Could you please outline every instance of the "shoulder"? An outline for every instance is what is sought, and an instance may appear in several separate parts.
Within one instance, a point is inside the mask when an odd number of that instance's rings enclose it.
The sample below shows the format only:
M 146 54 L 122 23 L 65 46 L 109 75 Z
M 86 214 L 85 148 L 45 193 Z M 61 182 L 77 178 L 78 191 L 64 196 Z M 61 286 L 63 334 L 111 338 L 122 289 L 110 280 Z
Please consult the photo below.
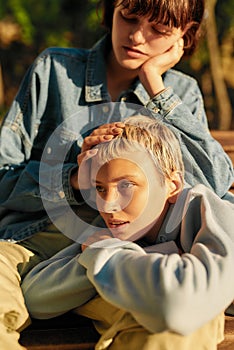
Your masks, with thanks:
M 164 78 L 164 82 L 166 86 L 172 86 L 176 91 L 180 90 L 189 91 L 197 91 L 201 89 L 199 89 L 197 80 L 193 77 L 178 70 L 172 69 L 170 69 L 165 73 Z
M 230 238 L 234 239 L 233 225 L 234 205 L 218 197 L 212 190 L 201 184 L 198 184 L 189 190 L 186 197 L 185 204 L 182 215 L 181 230 L 181 244 L 185 252 L 190 252 L 191 248 L 194 243 L 199 241 L 205 243 L 203 242 L 214 240 L 221 242 L 227 241 L 230 242 Z
M 177 81 L 184 81 L 188 83 L 197 85 L 197 80 L 193 77 L 181 71 L 174 69 L 169 69 L 165 74 L 165 78 L 168 79 L 175 79 Z
M 90 50 L 86 49 L 78 48 L 70 48 L 50 47 L 52 48 L 48 48 L 41 52 L 41 53 L 36 59 L 34 63 L 34 67 L 36 67 L 42 64 L 49 63 L 59 63 L 65 65 L 69 63 L 78 64 L 83 64 L 87 62 L 87 58 L 89 54 Z
M 214 215 L 217 220 L 222 218 L 222 222 L 224 217 L 228 220 L 230 217 L 233 222 L 234 209 L 234 205 L 230 201 L 220 198 L 214 191 L 202 184 L 198 184 L 190 189 L 187 196 L 187 209 L 194 211 L 199 211 L 203 215 Z

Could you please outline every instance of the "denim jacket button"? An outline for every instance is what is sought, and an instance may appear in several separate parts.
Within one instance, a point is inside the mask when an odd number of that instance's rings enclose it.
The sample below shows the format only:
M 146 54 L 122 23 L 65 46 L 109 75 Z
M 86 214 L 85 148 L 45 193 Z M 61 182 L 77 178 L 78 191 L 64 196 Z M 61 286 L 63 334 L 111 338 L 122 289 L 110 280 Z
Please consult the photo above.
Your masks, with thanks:
M 59 193 L 58 193 L 60 198 L 62 199 L 65 198 L 65 193 L 63 191 L 59 191 Z
M 153 110 L 154 113 L 159 113 L 160 111 L 161 110 L 157 107 L 154 107 Z
M 51 154 L 52 150 L 49 146 L 47 149 L 47 154 Z
M 82 135 L 80 135 L 77 140 L 76 142 L 78 147 L 81 148 L 82 148 L 83 143 L 84 141 L 84 137 L 83 139 Z
M 104 113 L 108 113 L 109 111 L 109 107 L 108 106 L 104 106 L 103 105 L 102 110 Z

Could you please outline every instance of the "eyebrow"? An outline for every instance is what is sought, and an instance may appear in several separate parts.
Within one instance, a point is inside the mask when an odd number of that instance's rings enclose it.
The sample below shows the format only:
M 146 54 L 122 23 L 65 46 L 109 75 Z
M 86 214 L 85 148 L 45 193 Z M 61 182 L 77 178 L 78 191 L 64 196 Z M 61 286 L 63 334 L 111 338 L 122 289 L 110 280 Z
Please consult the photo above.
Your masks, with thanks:
M 133 175 L 135 176 L 127 174 L 122 176 L 121 176 L 113 179 L 113 182 L 117 182 L 123 180 L 135 180 L 140 176 L 136 175 Z M 91 179 L 91 183 L 94 184 L 101 184 L 104 183 L 95 179 Z

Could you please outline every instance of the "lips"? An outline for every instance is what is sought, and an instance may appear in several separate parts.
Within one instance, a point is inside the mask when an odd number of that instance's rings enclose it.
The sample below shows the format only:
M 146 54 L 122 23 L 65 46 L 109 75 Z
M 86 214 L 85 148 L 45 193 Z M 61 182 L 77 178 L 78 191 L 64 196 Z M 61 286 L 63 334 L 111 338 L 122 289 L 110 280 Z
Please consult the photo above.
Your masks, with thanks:
M 108 222 L 108 227 L 113 229 L 116 228 L 120 228 L 127 225 L 128 223 L 129 225 L 129 221 L 113 220 L 112 220 Z
M 146 54 L 141 51 L 127 46 L 123 46 L 124 49 L 127 54 L 132 57 L 136 57 L 137 58 L 141 56 L 146 56 L 144 55 Z

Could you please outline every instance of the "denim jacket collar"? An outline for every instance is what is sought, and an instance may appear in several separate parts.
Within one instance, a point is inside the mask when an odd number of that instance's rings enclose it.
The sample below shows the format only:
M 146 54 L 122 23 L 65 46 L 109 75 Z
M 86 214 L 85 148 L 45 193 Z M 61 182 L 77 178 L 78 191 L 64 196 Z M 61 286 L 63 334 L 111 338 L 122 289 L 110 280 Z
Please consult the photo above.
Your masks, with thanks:
M 85 94 L 86 102 L 92 102 L 109 101 L 110 97 L 107 91 L 107 85 L 106 80 L 104 85 L 103 79 L 106 75 L 105 53 L 108 40 L 108 36 L 106 36 L 99 41 L 98 41 L 90 51 L 88 58 L 87 64 L 86 75 Z
M 86 102 L 109 102 L 111 98 L 107 90 L 107 85 L 106 78 L 103 83 L 103 77 L 106 77 L 106 58 L 108 51 L 107 47 L 110 46 L 110 39 L 109 35 L 105 35 L 101 40 L 97 42 L 91 50 L 88 57 L 86 74 L 85 95 Z M 150 98 L 148 94 L 138 79 L 136 79 L 131 88 L 128 92 L 134 93 L 141 103 L 141 104 L 146 105 Z

